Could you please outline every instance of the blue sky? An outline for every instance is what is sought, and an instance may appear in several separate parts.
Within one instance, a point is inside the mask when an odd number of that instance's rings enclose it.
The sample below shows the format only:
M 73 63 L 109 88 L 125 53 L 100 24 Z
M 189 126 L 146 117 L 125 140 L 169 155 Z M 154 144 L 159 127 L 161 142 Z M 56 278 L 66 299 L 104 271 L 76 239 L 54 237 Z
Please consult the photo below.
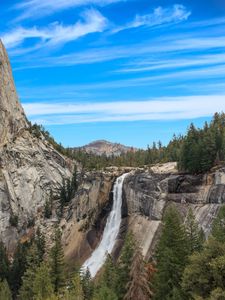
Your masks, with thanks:
M 0 0 L 1 7 L 0 18 L 0 35 L 8 51 L 11 61 L 19 97 L 30 120 L 44 125 L 58 141 L 67 146 L 78 146 L 97 139 L 105 139 L 139 147 L 143 147 L 160 139 L 166 144 L 174 133 L 184 133 L 192 120 L 199 127 L 217 111 L 225 111 L 225 2 L 221 0 L 186 0 L 180 1 L 160 0 L 36 0 L 10 1 Z

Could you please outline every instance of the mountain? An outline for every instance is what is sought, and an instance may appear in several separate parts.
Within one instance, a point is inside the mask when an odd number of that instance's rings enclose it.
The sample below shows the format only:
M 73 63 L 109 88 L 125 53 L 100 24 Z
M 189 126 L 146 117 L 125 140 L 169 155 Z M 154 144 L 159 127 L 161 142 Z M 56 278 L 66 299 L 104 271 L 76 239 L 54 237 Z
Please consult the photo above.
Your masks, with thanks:
M 101 155 L 112 156 L 118 156 L 125 153 L 130 152 L 134 152 L 138 150 L 137 148 L 126 146 L 118 143 L 114 143 L 104 140 L 96 140 L 98 141 L 94 141 L 84 146 L 75 148 L 73 149 L 78 149 L 86 151 L 88 153 L 90 153 L 101 156 Z
M 46 139 L 41 132 L 38 132 L 27 120 L 22 107 L 19 102 L 14 83 L 10 63 L 5 48 L 0 41 L 0 200 L 1 204 L 0 209 L 0 232 L 1 240 L 6 244 L 9 249 L 13 249 L 20 236 L 26 233 L 25 227 L 28 227 L 30 220 L 34 220 L 38 214 L 43 208 L 52 193 L 57 194 L 62 185 L 63 180 L 71 177 L 71 172 L 73 168 L 73 163 L 56 150 Z M 17 224 L 12 226 L 12 219 L 17 220 Z

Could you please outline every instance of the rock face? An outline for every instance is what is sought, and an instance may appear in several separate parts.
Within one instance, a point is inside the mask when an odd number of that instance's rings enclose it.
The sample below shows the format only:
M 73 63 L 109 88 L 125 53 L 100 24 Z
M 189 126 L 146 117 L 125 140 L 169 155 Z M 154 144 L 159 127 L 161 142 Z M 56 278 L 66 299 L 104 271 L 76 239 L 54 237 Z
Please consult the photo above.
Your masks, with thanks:
M 137 151 L 137 149 L 132 147 L 125 146 L 121 144 L 117 143 L 113 143 L 108 141 L 103 140 L 100 140 L 92 142 L 91 143 L 82 147 L 76 148 L 74 149 L 80 149 L 87 152 L 88 153 L 90 153 L 101 156 L 101 155 L 105 155 L 109 157 L 112 156 L 118 156 L 124 153 L 126 153 L 132 151 Z
M 163 213 L 167 206 L 172 204 L 176 206 L 184 219 L 189 209 L 192 208 L 196 218 L 207 236 L 209 235 L 212 223 L 217 214 L 222 203 L 225 203 L 225 168 L 220 168 L 219 170 L 203 175 L 195 175 L 168 173 L 162 172 L 157 174 L 151 170 L 134 172 L 125 180 L 124 187 L 124 192 L 128 208 L 129 228 L 133 230 L 143 250 L 143 254 L 148 258 L 151 254 L 160 233 L 161 223 Z
M 7 54 L 5 49 L 3 45 L 0 40 L 0 146 L 4 145 L 9 141 L 22 129 L 27 127 L 27 124 L 23 109 L 19 103 L 17 95 L 15 86 L 13 81 L 12 72 Z
M 18 239 L 25 231 L 30 220 L 37 215 L 39 210 L 43 209 L 45 203 L 49 196 L 51 189 L 55 194 L 58 191 L 64 178 L 70 178 L 73 164 L 59 153 L 46 141 L 42 135 L 38 138 L 32 134 L 27 122 L 22 107 L 18 101 L 9 61 L 4 46 L 0 42 L 0 236 L 10 250 L 14 246 Z M 18 219 L 18 225 L 10 223 L 11 217 Z

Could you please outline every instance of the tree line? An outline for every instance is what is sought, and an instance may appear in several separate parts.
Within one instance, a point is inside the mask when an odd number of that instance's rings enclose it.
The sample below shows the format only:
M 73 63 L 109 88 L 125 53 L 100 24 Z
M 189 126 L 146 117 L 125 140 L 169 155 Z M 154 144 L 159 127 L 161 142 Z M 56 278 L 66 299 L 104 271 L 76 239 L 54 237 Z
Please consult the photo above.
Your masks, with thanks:
M 189 172 L 195 174 L 209 171 L 212 167 L 220 162 L 225 160 L 225 113 L 215 113 L 215 114 L 211 122 L 206 122 L 202 128 L 196 128 L 193 123 L 189 127 L 186 134 L 177 136 L 175 134 L 167 146 L 162 145 L 162 141 L 154 142 L 151 146 L 147 146 L 147 150 L 140 149 L 136 151 L 130 151 L 117 156 L 96 155 L 80 150 L 76 150 L 69 148 L 64 148 L 60 143 L 59 145 L 44 127 L 36 124 L 32 125 L 30 130 L 35 136 L 40 137 L 41 133 L 60 153 L 78 161 L 82 165 L 84 169 L 91 170 L 97 170 L 112 166 L 128 166 L 132 167 L 149 166 L 158 163 L 172 162 L 176 161 L 180 171 Z

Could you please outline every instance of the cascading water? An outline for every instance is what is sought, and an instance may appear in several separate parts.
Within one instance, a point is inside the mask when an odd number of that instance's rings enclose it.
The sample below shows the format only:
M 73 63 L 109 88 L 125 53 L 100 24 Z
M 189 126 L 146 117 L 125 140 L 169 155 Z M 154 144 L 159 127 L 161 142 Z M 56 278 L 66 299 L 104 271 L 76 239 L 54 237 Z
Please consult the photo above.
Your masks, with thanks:
M 123 183 L 125 178 L 128 174 L 127 173 L 117 178 L 113 188 L 113 206 L 111 211 L 107 219 L 106 225 L 103 234 L 101 242 L 92 254 L 90 258 L 86 260 L 82 267 L 82 271 L 83 270 L 89 269 L 92 277 L 94 277 L 103 265 L 107 257 L 107 254 L 111 254 L 113 250 L 119 231 L 122 217 L 121 211 L 122 205 L 122 195 Z

